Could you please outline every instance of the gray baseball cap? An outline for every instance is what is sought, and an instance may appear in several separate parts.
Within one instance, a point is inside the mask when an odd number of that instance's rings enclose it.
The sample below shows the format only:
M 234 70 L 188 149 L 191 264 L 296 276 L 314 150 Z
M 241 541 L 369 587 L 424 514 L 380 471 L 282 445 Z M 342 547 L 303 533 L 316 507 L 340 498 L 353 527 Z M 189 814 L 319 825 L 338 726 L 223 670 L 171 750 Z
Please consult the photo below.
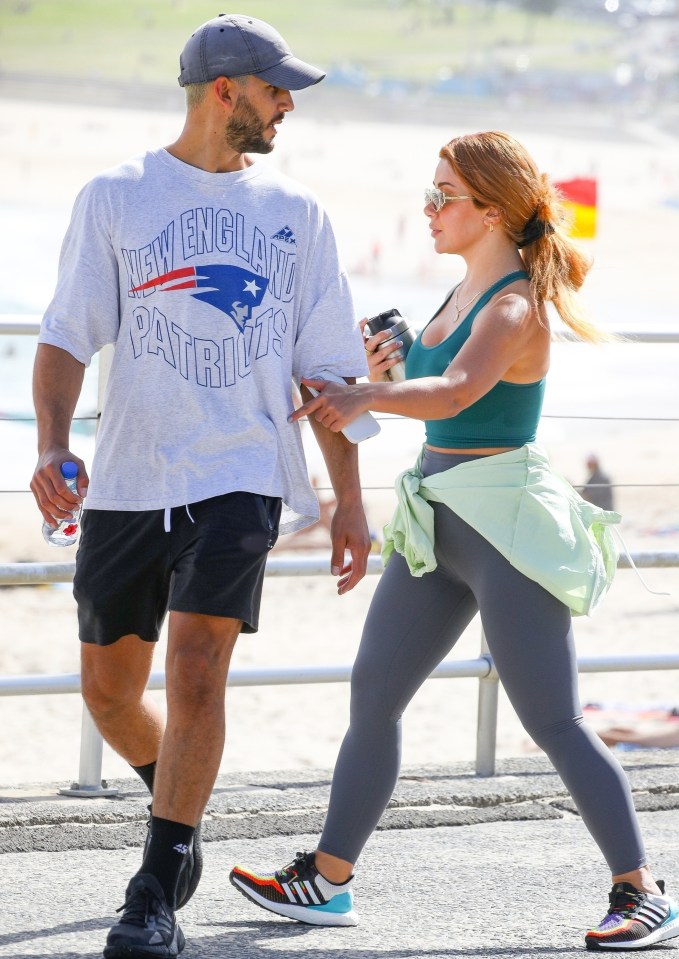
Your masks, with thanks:
M 188 40 L 180 56 L 179 86 L 210 81 L 220 76 L 232 77 L 254 75 L 269 83 L 286 90 L 299 90 L 319 82 L 326 76 L 323 71 L 296 58 L 278 32 L 265 22 L 245 15 L 221 14 L 197 28 Z

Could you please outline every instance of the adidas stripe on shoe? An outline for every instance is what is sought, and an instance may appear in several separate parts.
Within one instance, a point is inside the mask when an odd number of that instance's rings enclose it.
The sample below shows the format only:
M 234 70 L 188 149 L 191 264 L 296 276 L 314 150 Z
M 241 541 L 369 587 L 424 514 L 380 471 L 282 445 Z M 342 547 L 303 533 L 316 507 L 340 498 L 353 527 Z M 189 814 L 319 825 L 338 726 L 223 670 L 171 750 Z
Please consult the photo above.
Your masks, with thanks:
M 663 941 L 679 936 L 679 907 L 672 899 L 664 895 L 665 890 L 663 881 L 657 881 L 663 895 L 659 896 L 641 892 L 629 883 L 615 883 L 609 895 L 610 906 L 607 914 L 597 928 L 588 931 L 585 938 L 587 948 L 591 950 L 626 950 L 643 949 Z
M 279 915 L 309 924 L 323 926 L 356 926 L 359 918 L 353 908 L 352 877 L 345 884 L 333 884 L 320 875 L 314 864 L 314 854 L 298 852 L 292 863 L 282 869 L 272 873 L 260 875 L 240 866 L 234 866 L 229 877 L 230 881 L 239 892 L 255 904 Z

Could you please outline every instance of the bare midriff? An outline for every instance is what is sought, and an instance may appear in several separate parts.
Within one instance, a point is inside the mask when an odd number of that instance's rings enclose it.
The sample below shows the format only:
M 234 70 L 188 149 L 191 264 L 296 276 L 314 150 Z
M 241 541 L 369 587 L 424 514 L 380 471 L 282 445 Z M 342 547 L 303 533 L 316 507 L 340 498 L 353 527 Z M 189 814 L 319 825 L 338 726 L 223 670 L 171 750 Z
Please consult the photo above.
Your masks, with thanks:
M 425 448 L 430 451 L 451 454 L 468 454 L 493 455 L 510 451 L 519 448 L 517 447 L 485 448 L 471 449 L 443 448 L 425 444 Z

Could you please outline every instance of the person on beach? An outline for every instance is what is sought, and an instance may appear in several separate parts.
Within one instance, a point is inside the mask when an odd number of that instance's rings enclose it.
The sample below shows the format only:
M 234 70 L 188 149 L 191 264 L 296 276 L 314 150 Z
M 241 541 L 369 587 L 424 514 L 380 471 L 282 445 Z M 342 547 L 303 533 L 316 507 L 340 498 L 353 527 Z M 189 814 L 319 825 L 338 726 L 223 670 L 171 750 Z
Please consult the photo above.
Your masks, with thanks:
M 383 382 L 383 373 L 396 361 L 377 348 L 389 331 L 366 339 L 372 381 L 344 387 L 316 380 L 309 384 L 320 392 L 292 415 L 313 417 L 334 431 L 365 409 L 424 420 L 425 440 L 418 463 L 396 479 L 397 509 L 385 532 L 384 569 L 369 611 L 352 675 L 350 725 L 339 752 L 325 825 L 315 852 L 301 853 L 286 867 L 263 875 L 238 865 L 230 873 L 231 883 L 252 902 L 275 913 L 316 925 L 355 925 L 352 888 L 354 866 L 391 797 L 399 774 L 401 717 L 409 701 L 479 611 L 490 652 L 509 699 L 529 734 L 551 759 L 610 868 L 613 883 L 607 916 L 585 936 L 588 948 L 641 948 L 679 935 L 679 910 L 650 872 L 627 780 L 618 762 L 581 717 L 571 615 L 591 612 L 606 592 L 618 560 L 610 526 L 621 518 L 585 502 L 551 467 L 535 440 L 549 363 L 550 330 L 546 304 L 550 301 L 563 321 L 584 341 L 607 338 L 580 315 L 576 295 L 589 269 L 589 262 L 567 237 L 559 195 L 519 142 L 501 131 L 457 137 L 442 148 L 424 208 L 437 253 L 462 256 L 467 272 L 409 349 L 404 382 Z
M 59 473 L 65 459 L 78 463 L 78 496 L 87 498 L 74 582 L 82 652 L 82 685 L 85 702 L 105 740 L 132 765 L 154 795 L 143 863 L 128 885 L 122 915 L 107 936 L 106 959 L 178 956 L 185 940 L 174 913 L 192 897 L 201 874 L 200 822 L 217 774 L 224 745 L 225 687 L 231 654 L 240 633 L 256 633 L 266 558 L 280 533 L 298 530 L 318 520 L 318 502 L 309 483 L 298 424 L 290 421 L 293 383 L 328 370 L 351 380 L 368 372 L 363 344 L 329 218 L 310 192 L 250 155 L 270 153 L 279 125 L 294 107 L 291 92 L 322 81 L 324 72 L 294 57 L 283 38 L 267 23 L 249 16 L 222 14 L 197 28 L 181 52 L 179 83 L 186 91 L 186 121 L 175 143 L 137 157 L 94 178 L 79 194 L 63 247 L 56 293 L 43 319 L 33 376 L 40 455 L 31 486 L 43 517 L 52 524 L 70 513 L 76 502 Z M 364 577 L 371 542 L 362 506 L 356 445 L 313 421 L 337 500 L 332 523 L 331 571 L 344 595 Z M 107 343 L 115 346 L 89 486 L 85 464 L 69 450 L 69 431 L 86 364 Z M 156 640 L 168 608 L 167 723 L 145 693 Z
M 583 711 L 604 743 L 611 748 L 618 747 L 624 751 L 630 749 L 679 748 L 679 706 L 656 704 L 608 704 L 604 702 L 593 702 L 585 705 Z
M 581 494 L 585 500 L 596 505 L 605 510 L 614 510 L 614 504 L 613 489 L 610 477 L 602 469 L 598 456 L 591 452 L 587 457 L 586 462 L 588 473 L 585 485 L 582 489 Z

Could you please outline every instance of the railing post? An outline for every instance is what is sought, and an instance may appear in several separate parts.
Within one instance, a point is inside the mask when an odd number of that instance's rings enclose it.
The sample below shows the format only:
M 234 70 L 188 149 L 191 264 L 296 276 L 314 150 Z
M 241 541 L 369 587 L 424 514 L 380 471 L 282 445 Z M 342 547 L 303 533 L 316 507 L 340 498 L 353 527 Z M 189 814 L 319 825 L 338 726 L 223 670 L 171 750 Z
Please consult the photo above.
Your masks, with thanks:
M 103 739 L 83 701 L 83 708 L 81 729 L 80 760 L 78 782 L 72 783 L 71 787 L 58 789 L 61 795 L 93 798 L 116 795 L 119 789 L 108 787 L 102 776 Z M 107 345 L 100 351 L 98 361 L 97 406 L 96 411 L 97 415 L 96 430 L 98 431 L 107 383 L 113 356 L 113 345 Z
M 106 782 L 101 778 L 102 770 L 103 740 L 84 702 L 83 703 L 79 775 L 78 782 L 73 782 L 70 788 L 62 788 L 58 790 L 59 794 L 84 798 L 95 798 L 115 795 L 119 792 L 117 788 L 109 788 Z
M 495 772 L 499 679 L 490 654 L 483 628 L 481 634 L 481 645 L 480 656 L 488 661 L 490 668 L 487 676 L 479 678 L 476 761 L 475 770 L 478 776 L 493 776 Z
M 114 796 L 119 790 L 109 789 L 101 776 L 101 765 L 104 742 L 99 731 L 95 725 L 87 707 L 83 701 L 83 715 L 80 736 L 80 769 L 77 783 L 72 783 L 70 789 L 60 789 L 59 792 L 64 796 Z M 104 407 L 104 397 L 113 358 L 113 345 L 109 344 L 99 351 L 99 370 L 97 378 L 97 419 L 96 430 L 98 431 L 102 411 Z

